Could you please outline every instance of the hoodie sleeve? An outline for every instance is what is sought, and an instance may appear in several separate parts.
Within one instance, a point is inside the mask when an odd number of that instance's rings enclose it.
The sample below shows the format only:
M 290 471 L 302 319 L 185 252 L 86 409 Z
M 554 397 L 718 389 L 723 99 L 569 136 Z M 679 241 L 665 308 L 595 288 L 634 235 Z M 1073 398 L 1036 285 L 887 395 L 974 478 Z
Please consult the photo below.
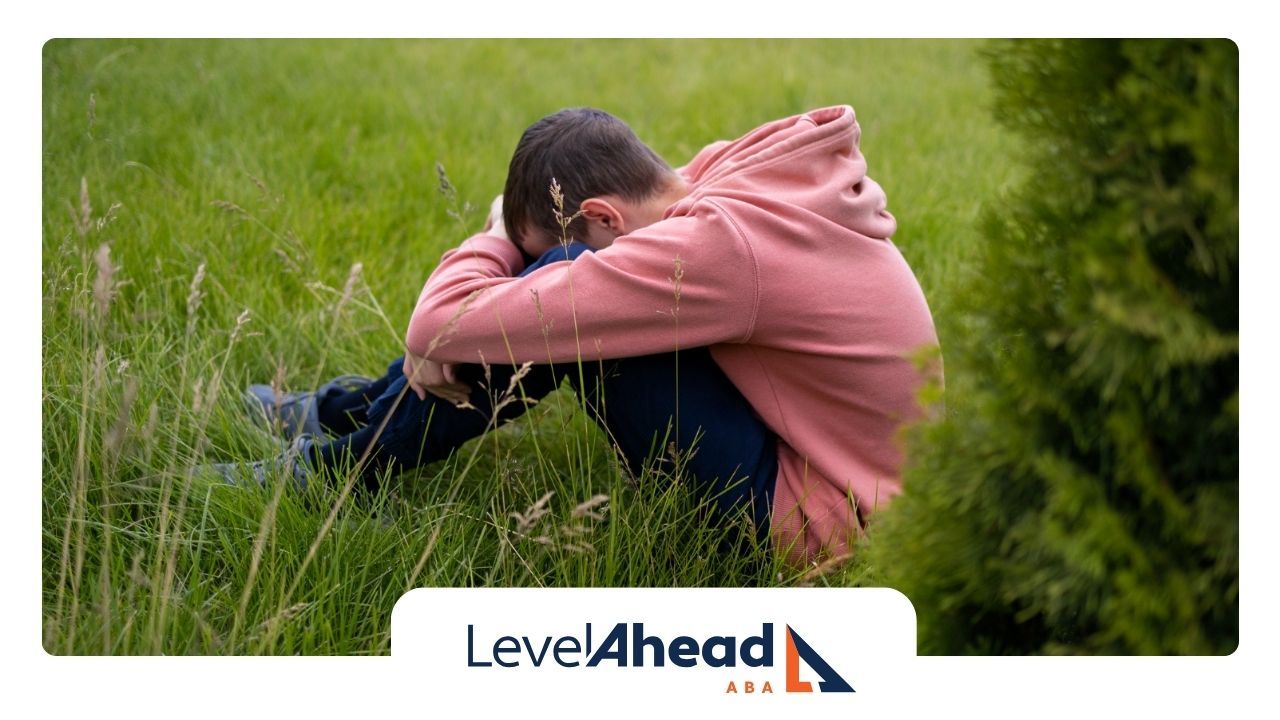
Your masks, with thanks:
M 646 355 L 720 343 L 745 341 L 752 331 L 758 299 L 757 269 L 752 251 L 731 220 L 711 203 L 698 203 L 687 216 L 670 218 L 618 239 L 609 248 L 541 268 L 525 277 L 510 277 L 522 268 L 518 250 L 508 240 L 477 234 L 446 255 L 423 289 L 409 325 L 406 341 L 409 350 L 439 362 L 562 362 Z

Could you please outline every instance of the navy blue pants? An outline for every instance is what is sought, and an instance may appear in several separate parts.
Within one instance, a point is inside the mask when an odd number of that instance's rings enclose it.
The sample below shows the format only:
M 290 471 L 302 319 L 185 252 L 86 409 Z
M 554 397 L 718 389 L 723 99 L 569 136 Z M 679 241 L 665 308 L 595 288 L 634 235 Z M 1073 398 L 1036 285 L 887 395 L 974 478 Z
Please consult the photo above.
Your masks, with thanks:
M 766 535 L 777 470 L 776 438 L 715 363 L 706 347 L 670 353 L 594 362 L 535 365 L 520 382 L 516 400 L 499 408 L 497 423 L 493 422 L 493 397 L 483 383 L 499 391 L 507 388 L 516 367 L 492 365 L 487 383 L 480 365 L 458 366 L 457 377 L 472 388 L 470 403 L 477 409 L 460 409 L 430 393 L 424 401 L 406 387 L 401 357 L 390 363 L 386 374 L 365 390 L 320 399 L 320 421 L 327 431 L 342 436 L 317 448 L 315 460 L 322 467 L 342 470 L 367 453 L 360 475 L 365 487 L 376 491 L 377 476 L 388 469 L 407 470 L 442 459 L 467 441 L 524 413 L 527 408 L 520 396 L 538 400 L 568 381 L 593 419 L 604 428 L 630 470 L 636 474 L 654 463 L 667 470 L 674 470 L 671 448 L 679 459 L 681 475 L 706 499 L 719 519 L 749 508 L 761 538 Z M 521 274 L 533 273 L 548 263 L 574 258 L 590 248 L 578 243 L 549 251 Z

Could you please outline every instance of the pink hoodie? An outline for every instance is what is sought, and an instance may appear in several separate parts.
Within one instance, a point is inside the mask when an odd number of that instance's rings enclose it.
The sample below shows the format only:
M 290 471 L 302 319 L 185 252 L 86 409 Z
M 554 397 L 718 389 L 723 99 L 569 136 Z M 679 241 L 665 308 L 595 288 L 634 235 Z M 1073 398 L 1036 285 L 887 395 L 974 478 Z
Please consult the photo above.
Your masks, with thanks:
M 779 436 L 779 470 L 773 502 L 772 530 L 775 547 L 794 563 L 817 561 L 823 554 L 844 554 L 871 512 L 900 492 L 903 457 L 897 434 L 902 424 L 922 416 L 915 394 L 926 377 L 911 358 L 938 343 L 927 302 L 909 266 L 889 239 L 897 227 L 881 187 L 866 175 L 866 162 L 858 148 L 860 130 L 851 107 L 838 105 L 766 124 L 736 141 L 712 143 L 681 170 L 691 193 L 667 209 L 661 221 L 616 239 L 608 248 L 516 278 L 523 267 L 520 252 L 506 239 L 480 234 L 447 253 L 421 293 L 407 333 L 407 349 L 440 362 L 557 362 L 636 356 L 704 346 L 766 424 Z M 675 299 L 677 263 L 683 272 Z

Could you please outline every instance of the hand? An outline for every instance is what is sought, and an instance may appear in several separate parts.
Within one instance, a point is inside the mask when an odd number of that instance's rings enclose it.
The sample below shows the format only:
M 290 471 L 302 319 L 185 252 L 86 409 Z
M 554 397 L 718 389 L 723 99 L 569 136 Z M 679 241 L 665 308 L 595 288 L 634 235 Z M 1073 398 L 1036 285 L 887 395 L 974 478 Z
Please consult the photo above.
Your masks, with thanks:
M 503 204 L 503 195 L 499 194 L 491 204 L 490 211 L 483 230 L 484 233 L 504 238 L 510 240 L 507 234 L 504 221 L 502 214 Z
M 409 386 L 420 400 L 426 400 L 427 392 L 456 405 L 460 405 L 469 401 L 470 387 L 456 378 L 454 365 L 437 363 L 414 353 L 406 351 L 402 370 Z

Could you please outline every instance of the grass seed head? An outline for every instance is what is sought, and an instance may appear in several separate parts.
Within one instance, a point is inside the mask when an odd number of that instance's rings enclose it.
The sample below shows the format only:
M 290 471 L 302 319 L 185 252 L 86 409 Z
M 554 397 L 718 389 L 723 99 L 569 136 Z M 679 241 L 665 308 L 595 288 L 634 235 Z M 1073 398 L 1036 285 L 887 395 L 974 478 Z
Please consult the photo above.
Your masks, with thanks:
M 607 509 L 607 504 L 610 498 L 608 494 L 597 494 L 576 506 L 572 512 L 572 518 L 588 518 L 599 521 L 603 519 L 602 512 Z
M 568 229 L 574 221 L 583 215 L 581 208 L 570 216 L 564 216 L 564 198 L 562 189 L 556 178 L 552 177 L 550 185 L 550 191 L 553 207 L 553 213 L 560 230 L 560 242 L 562 246 L 567 246 L 571 239 L 568 233 Z
M 80 197 L 79 214 L 76 218 L 76 228 L 78 233 L 83 237 L 88 233 L 91 226 L 92 208 L 87 181 L 87 177 L 82 176 L 80 186 Z
M 154 434 L 158 423 L 159 415 L 159 405 L 154 402 L 149 407 L 147 419 L 141 431 L 141 437 L 144 442 L 150 440 Z
M 524 513 L 513 512 L 508 515 L 516 520 L 518 533 L 525 534 L 535 526 L 549 511 L 547 507 L 548 502 L 555 493 L 554 491 L 548 491 L 538 500 L 527 508 Z
M 226 212 L 239 215 L 247 218 L 250 214 L 243 208 L 235 203 L 224 200 L 214 200 L 210 204 Z
M 115 457 L 122 446 L 127 433 L 131 411 L 137 395 L 138 385 L 136 377 L 130 376 L 126 379 L 122 400 L 116 421 L 106 435 L 104 442 L 104 448 L 108 457 Z
M 230 344 L 234 344 L 240 336 L 241 330 L 250 320 L 250 311 L 247 307 L 238 315 L 229 340 Z
M 96 252 L 94 257 L 97 273 L 94 284 L 94 301 L 99 318 L 105 318 L 109 309 L 114 291 L 114 284 L 113 279 L 115 271 L 110 259 L 110 246 L 106 243 L 102 243 Z
M 123 203 L 113 202 L 105 213 L 94 222 L 94 230 L 101 231 L 115 219 L 119 210 L 123 207 Z
M 351 267 L 342 292 L 340 299 L 335 308 L 335 317 L 340 316 L 343 310 L 353 297 L 355 287 L 362 273 L 362 263 L 356 262 Z
M 198 267 L 191 282 L 189 292 L 187 299 L 187 311 L 189 324 L 193 322 L 196 314 L 200 306 L 203 296 L 203 292 L 201 286 L 205 277 L 206 269 L 205 263 L 201 263 Z

